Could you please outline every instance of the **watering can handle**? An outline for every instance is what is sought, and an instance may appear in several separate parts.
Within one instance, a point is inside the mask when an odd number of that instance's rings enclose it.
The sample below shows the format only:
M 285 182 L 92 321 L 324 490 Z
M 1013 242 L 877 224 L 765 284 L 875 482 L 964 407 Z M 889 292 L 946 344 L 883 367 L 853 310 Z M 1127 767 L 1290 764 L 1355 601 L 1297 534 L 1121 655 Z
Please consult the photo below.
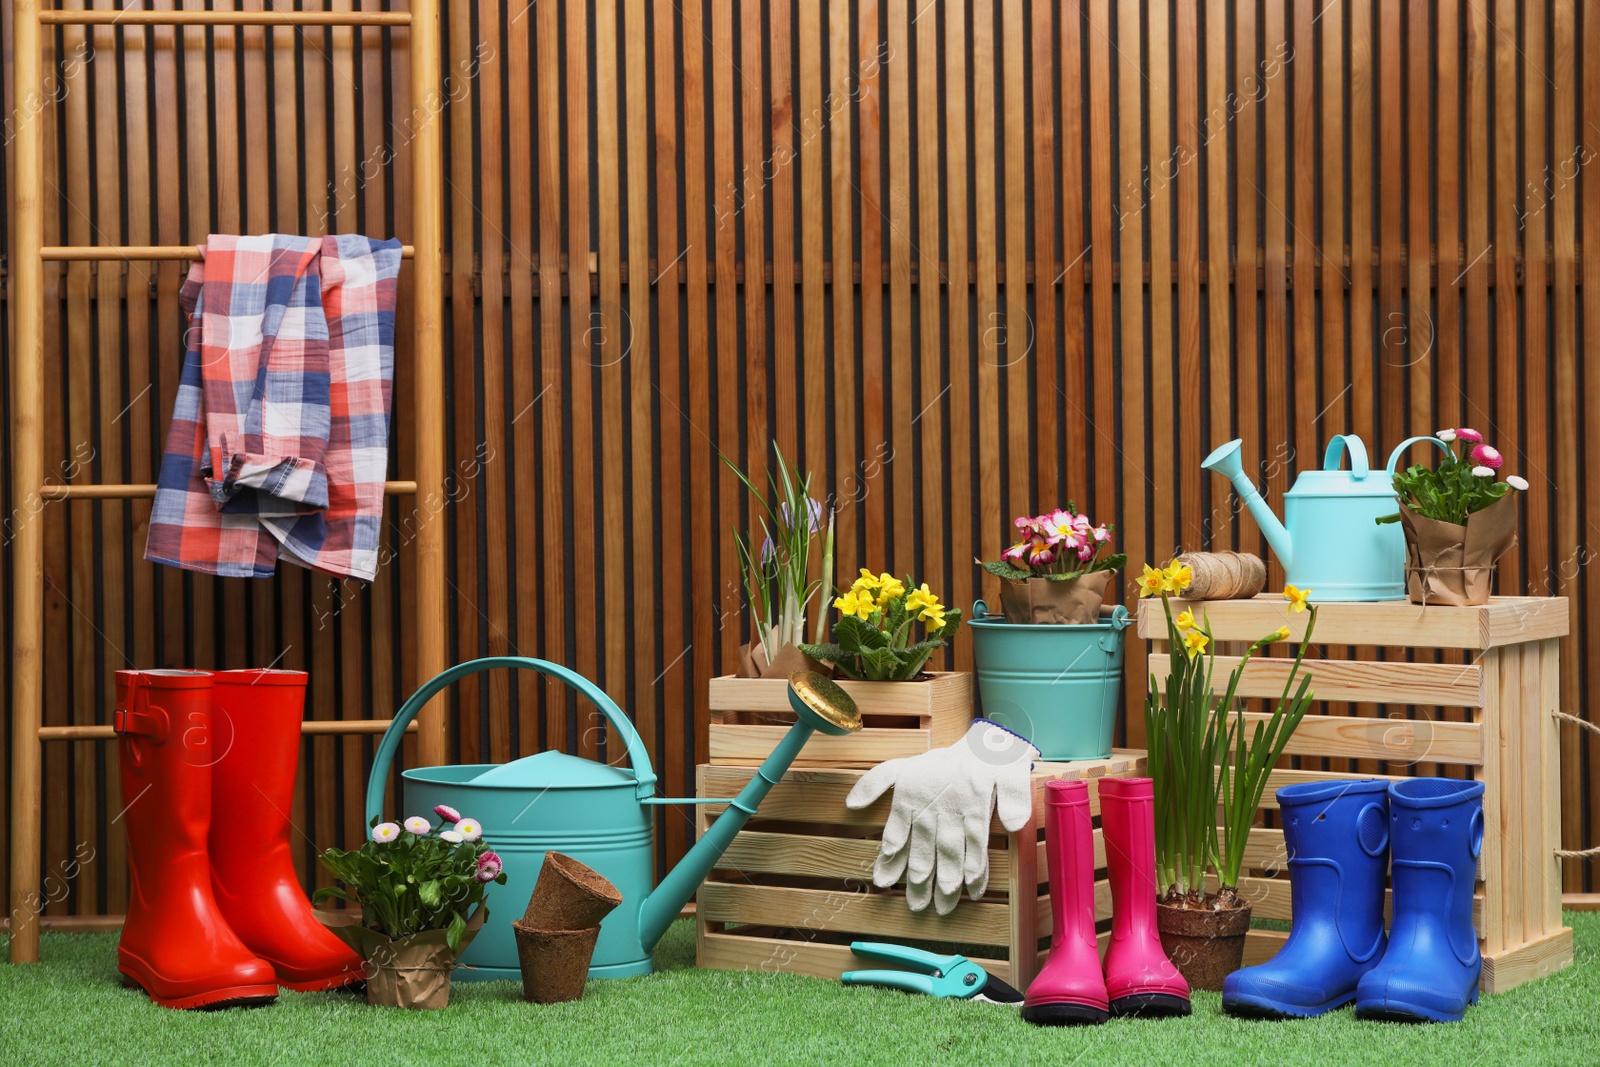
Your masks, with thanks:
M 1448 445 L 1437 437 L 1430 435 L 1423 435 L 1409 438 L 1400 443 L 1391 454 L 1386 465 L 1386 472 L 1392 477 L 1397 463 L 1405 451 L 1413 444 L 1426 441 L 1436 444 L 1440 449 L 1449 454 L 1450 450 Z
M 1364 480 L 1370 472 L 1369 460 L 1365 446 L 1358 436 L 1341 434 L 1331 437 L 1326 448 L 1323 463 L 1323 470 L 1338 470 L 1344 453 L 1348 450 L 1353 479 Z
M 368 822 L 381 813 L 383 793 L 393 758 L 410 723 L 433 696 L 462 677 L 495 668 L 516 668 L 529 669 L 561 680 L 592 702 L 605 718 L 609 726 L 621 735 L 637 780 L 636 791 L 639 799 L 653 796 L 656 778 L 644 745 L 630 720 L 607 694 L 586 678 L 559 664 L 527 657 L 487 657 L 459 664 L 444 671 L 425 684 L 402 705 L 383 735 L 374 756 L 366 794 L 365 817 Z

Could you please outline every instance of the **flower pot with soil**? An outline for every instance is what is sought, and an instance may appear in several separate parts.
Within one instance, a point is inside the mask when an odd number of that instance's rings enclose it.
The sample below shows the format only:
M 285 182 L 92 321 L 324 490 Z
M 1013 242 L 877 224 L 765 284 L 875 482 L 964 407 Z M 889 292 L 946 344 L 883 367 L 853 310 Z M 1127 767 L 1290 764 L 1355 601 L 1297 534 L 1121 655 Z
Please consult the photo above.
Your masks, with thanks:
M 1224 977 L 1241 966 L 1245 937 L 1250 928 L 1251 904 L 1237 895 L 1246 843 L 1270 773 L 1313 698 L 1309 674 L 1302 672 L 1303 655 L 1314 631 L 1317 609 L 1306 602 L 1310 590 L 1286 588 L 1287 610 L 1311 612 L 1289 675 L 1269 717 L 1249 730 L 1243 702 L 1234 695 L 1252 654 L 1271 643 L 1289 639 L 1286 626 L 1249 645 L 1222 687 L 1213 682 L 1214 643 L 1202 608 L 1198 620 L 1188 609 L 1174 617 L 1170 597 L 1188 588 L 1189 568 L 1176 561 L 1161 570 L 1146 566 L 1140 581 L 1140 596 L 1161 596 L 1167 620 L 1170 671 L 1164 685 L 1152 675 L 1145 705 L 1148 765 L 1155 793 L 1155 841 L 1158 901 L 1157 924 L 1166 953 L 1193 988 L 1221 991 Z M 1207 876 L 1214 874 L 1218 888 L 1210 892 Z
M 1405 535 L 1407 592 L 1412 603 L 1470 607 L 1489 601 L 1497 559 L 1516 543 L 1517 511 L 1512 490 L 1527 490 L 1527 480 L 1512 474 L 1499 481 L 1503 458 L 1498 450 L 1484 442 L 1482 434 L 1470 427 L 1440 430 L 1435 437 L 1444 445 L 1446 456 L 1434 470 L 1416 464 L 1392 477 L 1400 505 L 1398 513 L 1377 519 L 1378 523 L 1400 522 Z

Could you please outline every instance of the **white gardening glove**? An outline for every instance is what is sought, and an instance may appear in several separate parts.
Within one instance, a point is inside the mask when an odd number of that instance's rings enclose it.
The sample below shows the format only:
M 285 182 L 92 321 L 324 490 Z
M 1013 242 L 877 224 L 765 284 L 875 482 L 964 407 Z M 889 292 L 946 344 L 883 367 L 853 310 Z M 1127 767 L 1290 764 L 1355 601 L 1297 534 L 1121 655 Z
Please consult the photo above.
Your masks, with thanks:
M 884 762 L 865 773 L 846 797 L 847 808 L 866 808 L 893 786 L 894 793 L 872 879 L 879 888 L 891 886 L 905 877 L 908 904 L 913 912 L 925 909 L 931 898 L 939 915 L 948 914 L 958 902 L 963 882 L 972 898 L 979 899 L 987 889 L 989 825 L 996 809 L 1003 827 L 1013 833 L 1027 824 L 1031 815 L 1031 768 L 1040 753 L 1027 740 L 990 720 L 976 720 L 961 741 L 947 747 Z

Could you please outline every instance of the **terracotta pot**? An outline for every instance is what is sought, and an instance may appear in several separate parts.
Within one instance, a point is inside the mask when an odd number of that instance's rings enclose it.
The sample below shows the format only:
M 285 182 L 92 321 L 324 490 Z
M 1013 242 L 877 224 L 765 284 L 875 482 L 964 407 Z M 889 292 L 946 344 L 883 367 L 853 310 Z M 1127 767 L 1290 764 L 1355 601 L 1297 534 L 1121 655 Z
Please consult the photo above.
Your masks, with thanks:
M 1246 934 L 1250 928 L 1252 908 L 1248 902 L 1229 910 L 1189 909 L 1158 903 L 1157 914 L 1158 928 L 1163 949 L 1192 988 L 1221 992 L 1224 978 L 1241 967 Z
M 530 1002 L 546 1004 L 578 1000 L 582 997 L 594 949 L 600 930 L 598 926 L 580 930 L 553 931 L 536 929 L 519 920 L 513 923 L 523 981 L 524 999 Z

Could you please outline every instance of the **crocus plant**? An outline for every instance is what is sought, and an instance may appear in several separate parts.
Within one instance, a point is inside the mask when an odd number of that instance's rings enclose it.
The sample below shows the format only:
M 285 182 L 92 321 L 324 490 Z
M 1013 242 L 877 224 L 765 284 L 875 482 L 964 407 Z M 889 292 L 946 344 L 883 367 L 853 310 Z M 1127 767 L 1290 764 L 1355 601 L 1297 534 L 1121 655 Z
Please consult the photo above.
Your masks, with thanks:
M 367 840 L 356 850 L 327 849 L 320 861 L 343 885 L 317 889 L 312 898 L 318 902 L 334 898 L 361 905 L 363 925 L 397 939 L 428 930 L 446 929 L 449 948 L 457 952 L 471 912 L 484 898 L 489 883 L 506 884 L 501 858 L 483 841 L 481 824 L 442 804 L 434 809 L 438 824 L 418 815 L 405 819 L 403 824 L 374 820 Z
M 1198 621 L 1190 609 L 1174 615 L 1171 599 L 1189 587 L 1190 569 L 1175 561 L 1160 569 L 1146 565 L 1139 584 L 1141 597 L 1160 596 L 1167 619 L 1170 669 L 1164 689 L 1152 673 L 1145 705 L 1148 765 L 1154 783 L 1157 885 L 1163 904 L 1193 908 L 1230 909 L 1238 906 L 1237 886 L 1243 866 L 1245 845 L 1270 773 L 1313 698 L 1309 675 L 1301 672 L 1303 655 L 1315 628 L 1317 608 L 1307 603 L 1310 591 L 1288 586 L 1283 592 L 1290 612 L 1310 612 L 1305 631 L 1281 694 L 1268 717 L 1250 729 L 1236 692 L 1247 663 L 1259 649 L 1291 637 L 1284 626 L 1248 646 L 1220 698 L 1213 694 L 1214 642 L 1203 612 Z M 1220 887 L 1215 894 L 1207 894 L 1206 872 L 1214 865 Z M 1217 811 L 1222 810 L 1220 841 Z
M 909 575 L 902 581 L 885 572 L 877 575 L 864 567 L 851 587 L 832 602 L 841 615 L 833 627 L 833 642 L 800 646 L 805 655 L 832 662 L 839 676 L 855 679 L 901 681 L 916 678 L 932 653 L 943 647 L 960 625 L 961 610 L 944 606 L 925 582 L 918 586 Z
M 748 476 L 724 456 L 723 461 L 735 472 L 757 501 L 763 539 L 759 550 L 752 549 L 751 541 L 735 529 L 743 585 L 752 611 L 753 641 L 759 641 L 769 663 L 786 644 L 800 645 L 805 636 L 805 617 L 811 598 L 827 583 L 831 584 L 834 537 L 834 516 L 829 510 L 824 527 L 824 505 L 810 496 L 810 476 L 801 477 L 786 461 L 775 445 L 776 471 L 769 471 L 767 478 L 770 496 L 758 489 Z M 822 534 L 822 554 L 820 576 L 811 578 L 812 547 L 817 535 Z M 819 641 L 823 635 L 824 620 L 820 612 L 815 636 Z
M 1499 475 L 1504 462 L 1502 454 L 1486 442 L 1478 430 L 1463 427 L 1438 431 L 1435 436 L 1451 447 L 1436 469 L 1415 465 L 1393 476 L 1394 488 L 1401 503 L 1424 517 L 1463 526 L 1469 515 L 1484 509 L 1514 490 L 1526 491 L 1530 484 L 1518 475 L 1507 475 L 1502 482 Z M 1400 514 L 1394 513 L 1375 520 L 1380 524 L 1398 522 Z
M 1126 555 L 1119 553 L 1101 554 L 1109 549 L 1112 527 L 1108 524 L 1095 524 L 1088 515 L 1076 513 L 1074 503 L 1069 500 L 1067 508 L 1036 516 L 1020 516 L 1013 521 L 1021 539 L 1003 552 L 1001 560 L 984 562 L 984 569 L 1000 578 L 1018 581 L 1034 578 L 1065 581 L 1098 571 L 1117 570 L 1126 564 Z

